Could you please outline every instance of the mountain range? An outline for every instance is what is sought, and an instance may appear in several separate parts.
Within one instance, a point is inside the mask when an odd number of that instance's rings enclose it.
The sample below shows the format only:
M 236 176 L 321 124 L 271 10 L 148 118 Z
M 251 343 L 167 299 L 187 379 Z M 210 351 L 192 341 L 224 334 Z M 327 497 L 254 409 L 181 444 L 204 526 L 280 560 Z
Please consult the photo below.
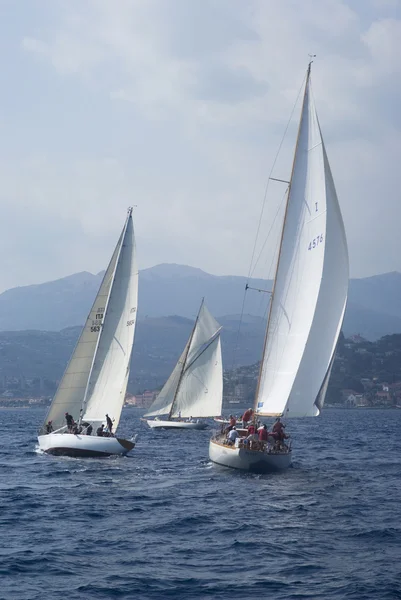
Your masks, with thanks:
M 263 318 L 266 313 L 268 294 L 249 289 L 244 299 L 246 278 L 239 276 L 214 276 L 194 267 L 172 264 L 163 264 L 140 271 L 138 315 L 140 320 L 152 319 L 174 315 L 194 320 L 202 297 L 204 297 L 210 310 L 218 319 L 225 315 L 232 315 L 229 320 L 238 322 L 240 313 Z M 57 331 L 83 323 L 100 284 L 103 272 L 94 275 L 87 272 L 82 272 L 50 282 L 10 289 L 0 294 L 0 331 L 40 330 L 45 331 Z M 349 300 L 343 328 L 346 337 L 356 332 L 371 341 L 388 334 L 401 332 L 401 275 L 398 271 L 350 281 Z M 255 279 L 249 282 L 250 287 L 271 291 L 272 282 Z M 260 319 L 253 323 L 258 330 L 261 325 Z
M 40 378 L 45 384 L 45 391 L 53 393 L 76 343 L 81 327 L 68 327 L 58 332 L 32 330 L 0 332 L 0 390 L 12 389 L 28 391 L 29 385 L 36 379 L 38 388 Z M 183 317 L 172 316 L 147 318 L 137 322 L 129 385 L 129 391 L 135 393 L 148 389 L 155 389 L 161 387 L 169 376 L 190 334 L 193 324 L 193 320 Z M 263 344 L 265 323 L 258 317 L 247 316 L 242 322 L 240 332 L 238 328 L 238 317 L 224 317 L 219 320 L 223 327 L 222 334 L 222 348 L 225 368 L 230 368 L 235 364 L 251 364 L 259 360 Z M 25 388 L 21 387 L 21 381 L 26 381 Z

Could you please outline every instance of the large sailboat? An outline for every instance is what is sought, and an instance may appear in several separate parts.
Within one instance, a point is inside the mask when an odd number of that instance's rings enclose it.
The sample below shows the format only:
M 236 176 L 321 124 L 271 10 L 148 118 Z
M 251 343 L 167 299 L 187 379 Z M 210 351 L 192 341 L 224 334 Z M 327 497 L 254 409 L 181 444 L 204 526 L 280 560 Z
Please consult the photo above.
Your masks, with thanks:
M 132 219 L 132 209 L 130 207 L 123 229 L 84 327 L 60 383 L 38 437 L 40 449 L 50 454 L 76 456 L 104 456 L 126 454 L 135 446 L 134 440 L 126 440 L 113 435 L 96 435 L 97 429 L 107 424 L 107 414 L 115 432 L 118 426 L 127 389 L 137 313 L 138 275 L 134 230 Z M 67 426 L 66 418 L 75 421 L 74 427 Z M 87 435 L 93 431 L 94 435 Z
M 210 313 L 203 300 L 190 336 L 182 354 L 169 378 L 154 402 L 153 402 L 143 420 L 152 428 L 195 429 L 203 429 L 208 425 L 199 419 L 213 416 L 221 413 L 223 388 L 223 374 L 220 335 L 221 327 Z M 145 417 L 157 417 L 152 420 Z M 165 414 L 165 419 L 159 418 Z
M 311 91 L 311 64 L 308 66 L 301 115 L 291 178 L 289 184 L 281 238 L 254 407 L 256 417 L 316 417 L 322 409 L 346 306 L 349 276 L 347 243 L 342 217 Z M 210 440 L 209 455 L 213 462 L 238 469 L 261 472 L 289 467 L 291 460 L 291 447 L 285 444 L 278 449 L 274 443 L 255 443 L 253 450 L 243 431 L 232 446 L 223 434 L 217 435 Z

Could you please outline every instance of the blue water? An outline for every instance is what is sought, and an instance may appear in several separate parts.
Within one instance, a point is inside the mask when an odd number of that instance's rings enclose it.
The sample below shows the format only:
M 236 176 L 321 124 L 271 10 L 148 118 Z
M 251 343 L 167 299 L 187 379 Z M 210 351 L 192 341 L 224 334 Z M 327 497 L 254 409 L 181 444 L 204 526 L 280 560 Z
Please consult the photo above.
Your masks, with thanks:
M 326 410 L 321 418 L 290 422 L 294 451 L 294 466 L 286 472 L 265 476 L 243 474 L 211 465 L 208 459 L 209 431 L 151 431 L 141 424 L 137 410 L 124 411 L 120 433 L 140 432 L 139 442 L 130 457 L 82 460 L 47 456 L 35 453 L 35 431 L 44 416 L 40 409 L 24 410 L 1 410 L 2 443 L 0 451 L 0 598 L 21 600 L 133 598 L 141 600 L 170 598 L 191 599 L 273 598 L 278 599 L 369 599 L 380 600 L 401 598 L 401 411 Z

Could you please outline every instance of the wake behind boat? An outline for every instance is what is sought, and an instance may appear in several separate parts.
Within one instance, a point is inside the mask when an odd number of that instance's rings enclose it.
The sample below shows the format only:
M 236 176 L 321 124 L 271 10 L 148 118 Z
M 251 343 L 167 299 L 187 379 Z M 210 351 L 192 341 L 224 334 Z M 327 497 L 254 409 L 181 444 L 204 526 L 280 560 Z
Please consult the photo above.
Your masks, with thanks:
M 134 230 L 132 219 L 132 209 L 129 209 L 125 224 L 86 322 L 38 436 L 39 448 L 45 452 L 58 455 L 79 456 L 99 456 L 124 455 L 134 448 L 136 441 L 115 437 L 112 432 L 118 427 L 128 382 L 137 311 L 138 279 Z
M 256 417 L 309 417 L 319 415 L 323 405 L 346 306 L 348 287 L 348 253 L 343 221 L 311 91 L 309 63 L 291 178 L 288 187 L 286 207 L 263 351 L 254 408 Z M 211 438 L 208 455 L 213 462 L 241 470 L 261 472 L 285 468 L 291 465 L 291 447 L 285 443 L 285 435 L 278 425 L 278 436 L 274 437 L 264 428 L 257 433 L 246 431 L 237 432 L 232 426 Z
M 143 419 L 151 428 L 176 429 L 205 429 L 208 424 L 198 419 L 212 416 L 221 413 L 223 388 L 223 375 L 220 336 L 221 327 L 209 312 L 203 300 L 189 339 L 179 360 L 168 380 Z M 157 417 L 149 420 L 145 417 Z M 163 414 L 167 416 L 162 419 Z

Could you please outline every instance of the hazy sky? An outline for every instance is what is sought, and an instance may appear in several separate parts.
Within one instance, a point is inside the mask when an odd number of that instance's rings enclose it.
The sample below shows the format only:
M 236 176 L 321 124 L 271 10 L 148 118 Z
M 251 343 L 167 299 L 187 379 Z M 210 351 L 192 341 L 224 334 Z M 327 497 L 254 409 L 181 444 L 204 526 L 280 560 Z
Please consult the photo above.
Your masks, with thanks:
M 301 86 L 310 52 L 317 54 L 312 75 L 314 95 L 343 214 L 349 245 L 352 277 L 401 269 L 401 203 L 399 179 L 401 164 L 401 4 L 399 0 L 137 0 L 0 0 L 0 159 L 1 247 L 0 289 L 44 281 L 84 270 L 96 272 L 105 267 L 124 221 L 127 206 L 136 203 L 135 220 L 140 268 L 163 262 L 190 264 L 216 274 L 247 274 L 265 186 L 280 140 Z M 288 179 L 295 135 L 295 122 L 289 132 L 275 176 Z

